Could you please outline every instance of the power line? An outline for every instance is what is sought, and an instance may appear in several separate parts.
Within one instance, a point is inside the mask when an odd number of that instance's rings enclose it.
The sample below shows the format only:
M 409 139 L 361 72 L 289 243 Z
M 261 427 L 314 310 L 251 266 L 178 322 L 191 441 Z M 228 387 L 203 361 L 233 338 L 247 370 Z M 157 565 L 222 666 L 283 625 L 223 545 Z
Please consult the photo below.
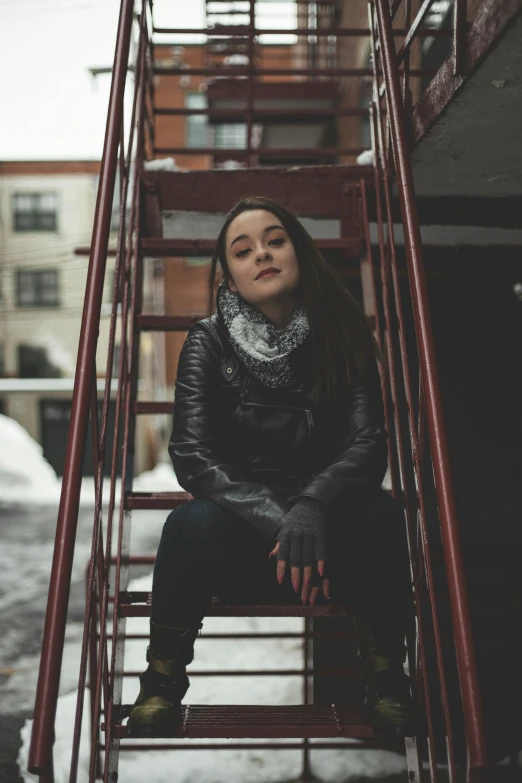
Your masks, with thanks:
M 4 262 L 0 258 L 0 271 L 12 269 L 36 268 L 47 265 L 52 265 L 49 260 L 56 259 L 62 265 L 71 268 L 88 268 L 89 257 L 75 256 L 72 250 L 70 251 L 62 251 L 46 255 L 42 255 L 32 258 L 25 257 L 18 260 Z M 107 254 L 107 261 L 115 259 L 115 256 Z M 73 263 L 78 263 L 78 267 L 72 267 Z M 28 261 L 27 265 L 24 261 Z M 70 259 L 68 262 L 66 259 Z
M 1 247 L 7 247 L 10 243 L 4 242 L 0 247 L 0 255 L 17 255 L 29 252 L 38 252 L 42 250 L 49 250 L 54 248 L 52 247 L 41 247 L 42 240 L 34 240 L 33 242 L 22 245 L 14 242 L 14 246 L 18 249 L 5 252 L 1 250 Z M 79 242 L 88 241 L 92 234 L 92 230 L 69 235 L 70 241 L 57 243 L 54 247 L 74 246 Z
M 57 245 L 55 249 L 51 247 L 47 248 L 42 248 L 42 252 L 32 251 L 34 256 L 28 256 L 26 252 L 21 251 L 15 254 L 6 254 L 0 255 L 0 265 L 5 258 L 6 265 L 16 265 L 19 261 L 30 260 L 38 261 L 41 258 L 51 258 L 55 256 L 74 255 L 76 259 L 83 259 L 83 264 L 88 265 L 88 256 L 75 255 L 75 249 L 79 244 L 77 241 L 72 243 L 65 243 L 62 245 Z M 115 246 L 108 248 L 108 254 L 115 250 Z M 11 255 L 18 256 L 11 259 Z

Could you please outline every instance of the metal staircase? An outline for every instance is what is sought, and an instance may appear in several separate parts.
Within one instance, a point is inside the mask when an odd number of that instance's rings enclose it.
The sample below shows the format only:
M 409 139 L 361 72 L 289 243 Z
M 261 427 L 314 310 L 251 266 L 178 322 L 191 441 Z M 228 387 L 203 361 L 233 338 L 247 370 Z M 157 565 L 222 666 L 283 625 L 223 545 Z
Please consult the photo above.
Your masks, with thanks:
M 445 762 L 451 783 L 458 781 L 454 723 L 447 686 L 448 664 L 435 592 L 431 553 L 434 532 L 429 523 L 428 487 L 436 501 L 440 523 L 436 532 L 444 553 L 449 599 L 468 756 L 467 780 L 500 780 L 499 776 L 488 777 L 488 761 L 437 374 L 407 141 L 403 97 L 408 95 L 407 78 L 402 93 L 397 59 L 393 46 L 392 18 L 387 0 L 373 0 L 369 5 L 375 91 L 370 109 L 375 166 L 346 165 L 179 172 L 148 170 L 144 163 L 155 156 L 152 4 L 145 1 L 135 22 L 133 0 L 122 0 L 107 126 L 93 234 L 73 402 L 40 671 L 29 768 L 47 783 L 53 781 L 52 745 L 84 452 L 90 410 L 92 414 L 94 454 L 98 455 L 92 548 L 87 577 L 87 597 L 70 780 L 77 780 L 80 742 L 84 699 L 89 671 L 91 715 L 89 780 L 117 781 L 119 752 L 129 740 L 125 722 L 130 706 L 122 703 L 127 617 L 149 617 L 150 594 L 128 592 L 129 568 L 152 561 L 128 552 L 132 510 L 172 509 L 191 498 L 187 493 L 139 493 L 132 487 L 136 418 L 144 414 L 172 413 L 172 401 L 138 400 L 137 384 L 142 331 L 186 331 L 206 314 L 164 315 L 143 311 L 143 286 L 153 259 L 211 255 L 213 242 L 205 238 L 164 238 L 162 214 L 169 209 L 221 213 L 248 190 L 282 201 L 301 217 L 337 219 L 340 236 L 316 241 L 325 254 L 347 276 L 361 276 L 364 299 L 388 363 L 382 377 L 387 427 L 390 434 L 392 492 L 404 501 L 416 605 L 416 625 L 409 637 L 409 662 L 420 714 L 419 735 L 404 741 L 409 781 L 440 780 L 438 765 Z M 311 779 L 309 752 L 312 738 L 359 739 L 363 743 L 346 743 L 346 747 L 384 747 L 364 716 L 360 701 L 328 705 L 309 703 L 309 680 L 316 673 L 308 661 L 308 641 L 321 635 L 312 628 L 313 619 L 349 617 L 350 607 L 227 606 L 215 602 L 208 614 L 215 616 L 298 616 L 304 618 L 303 704 L 290 706 L 185 706 L 182 726 L 170 736 L 184 739 L 227 738 L 301 739 L 301 743 L 255 746 L 303 748 L 302 781 Z M 101 418 L 96 407 L 96 345 L 110 228 L 110 210 L 118 171 L 121 209 L 105 392 Z M 418 355 L 408 345 L 391 216 L 391 188 L 394 177 L 398 187 L 408 254 L 409 305 L 412 309 Z M 133 25 L 139 35 L 129 139 L 124 138 L 123 104 Z M 106 454 L 107 421 L 116 328 L 121 335 L 113 451 Z M 375 215 L 379 236 L 378 260 L 374 260 L 370 234 L 370 212 Z M 121 496 L 116 499 L 117 462 L 121 450 Z M 104 466 L 109 461 L 112 469 L 108 489 L 104 489 Z M 348 668 L 334 674 L 356 679 L 359 673 Z M 107 509 L 102 516 L 102 493 L 110 495 Z M 150 749 L 150 744 L 133 741 L 133 748 Z M 216 747 L 194 742 L 193 749 Z

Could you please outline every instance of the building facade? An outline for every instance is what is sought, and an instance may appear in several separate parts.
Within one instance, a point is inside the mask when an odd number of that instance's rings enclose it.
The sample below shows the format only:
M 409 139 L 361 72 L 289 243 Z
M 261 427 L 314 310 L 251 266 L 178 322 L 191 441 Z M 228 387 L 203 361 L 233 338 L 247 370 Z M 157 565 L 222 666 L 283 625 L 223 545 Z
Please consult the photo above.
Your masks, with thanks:
M 62 472 L 89 257 L 75 253 L 78 247 L 89 245 L 93 225 L 100 164 L 96 161 L 8 161 L 0 163 L 0 411 L 16 419 L 44 449 L 44 453 L 58 473 Z M 105 379 L 114 273 L 114 255 L 107 258 L 104 301 L 97 355 L 97 375 L 100 380 Z M 154 464 L 156 455 L 149 422 L 140 422 L 136 471 L 140 472 Z M 142 369 L 143 385 L 151 384 L 151 364 L 145 358 Z M 116 334 L 113 375 L 117 374 L 120 336 Z M 87 473 L 92 467 L 92 461 L 86 460 Z

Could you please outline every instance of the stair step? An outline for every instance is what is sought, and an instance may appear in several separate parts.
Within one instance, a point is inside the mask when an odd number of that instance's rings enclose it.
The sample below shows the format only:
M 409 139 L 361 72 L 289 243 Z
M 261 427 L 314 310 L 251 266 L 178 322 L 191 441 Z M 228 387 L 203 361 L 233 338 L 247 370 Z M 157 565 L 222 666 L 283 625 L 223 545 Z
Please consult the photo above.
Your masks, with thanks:
M 127 493 L 125 497 L 125 510 L 172 510 L 192 499 L 192 495 L 187 492 L 181 491 L 179 492 L 150 493 L 142 492 L 137 492 Z
M 136 325 L 143 331 L 188 331 L 192 326 L 207 317 L 204 315 L 186 315 L 178 316 L 145 314 L 140 314 L 136 316 Z
M 338 677 L 351 678 L 360 678 L 361 674 L 361 668 L 336 667 L 322 668 L 310 668 L 305 671 L 303 668 L 295 669 L 252 669 L 230 670 L 222 669 L 196 670 L 191 667 L 189 671 L 190 677 L 241 677 L 271 677 L 280 676 L 284 677 L 307 676 L 338 678 Z M 125 671 L 123 673 L 123 677 L 139 677 L 143 670 Z
M 214 599 L 207 611 L 205 616 L 224 617 L 306 617 L 310 618 L 325 617 L 352 617 L 352 610 L 347 604 L 341 604 L 308 606 L 302 605 L 232 605 L 223 603 Z M 120 594 L 119 613 L 121 617 L 150 617 L 151 593 L 139 591 L 128 592 L 123 590 Z
M 215 240 L 207 239 L 183 239 L 146 237 L 141 240 L 141 247 L 146 255 L 157 257 L 170 257 L 211 256 L 215 246 Z M 346 257 L 359 257 L 364 251 L 364 238 L 337 238 L 333 239 L 319 239 L 314 241 L 319 250 L 330 251 L 343 250 Z
M 181 171 L 141 171 L 140 176 L 146 200 L 156 200 L 159 213 L 166 210 L 179 210 L 182 204 L 185 211 L 224 213 L 247 193 L 258 193 L 282 203 L 291 204 L 295 213 L 301 217 L 328 218 L 338 219 L 342 211 L 341 204 L 348 189 L 354 189 L 354 196 L 361 180 L 365 179 L 368 190 L 373 190 L 374 174 L 372 166 L 319 165 L 302 167 L 275 166 L 233 170 L 216 169 Z M 343 211 L 344 235 L 350 237 L 363 237 L 358 206 L 355 198 L 352 207 Z M 151 230 L 143 232 L 145 236 L 161 236 L 150 225 Z M 160 228 L 157 219 L 154 228 Z
M 182 707 L 182 723 L 171 732 L 154 734 L 155 737 L 203 738 L 328 738 L 336 737 L 349 738 L 371 738 L 375 736 L 371 726 L 364 714 L 362 706 L 348 704 L 336 705 L 294 705 L 288 706 L 252 705 L 187 705 Z M 116 724 L 114 728 L 114 738 L 132 737 L 126 725 Z M 122 713 L 127 715 L 131 705 L 124 705 Z

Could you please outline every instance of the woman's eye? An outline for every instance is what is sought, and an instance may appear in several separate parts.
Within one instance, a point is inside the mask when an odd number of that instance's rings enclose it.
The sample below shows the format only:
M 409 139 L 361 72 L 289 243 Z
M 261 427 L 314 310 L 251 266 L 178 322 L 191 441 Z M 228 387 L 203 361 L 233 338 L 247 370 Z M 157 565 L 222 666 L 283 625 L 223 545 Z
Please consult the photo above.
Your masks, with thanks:
M 269 245 L 273 245 L 278 246 L 282 245 L 285 241 L 285 239 L 283 238 L 275 238 L 269 242 Z M 245 257 L 250 251 L 250 248 L 244 248 L 236 253 L 236 257 L 239 258 Z

